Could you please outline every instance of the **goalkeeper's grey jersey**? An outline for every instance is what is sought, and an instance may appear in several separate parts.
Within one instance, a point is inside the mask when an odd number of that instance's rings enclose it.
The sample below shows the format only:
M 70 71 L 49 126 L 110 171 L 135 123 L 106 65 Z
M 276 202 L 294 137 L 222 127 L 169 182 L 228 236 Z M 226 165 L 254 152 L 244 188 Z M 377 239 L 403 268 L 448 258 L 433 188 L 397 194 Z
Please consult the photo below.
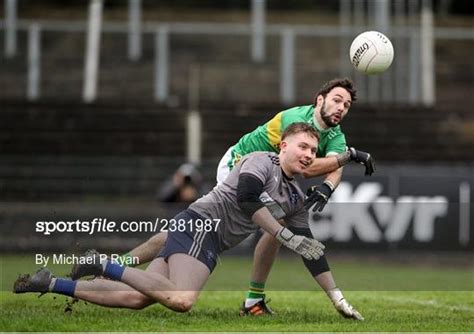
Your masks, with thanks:
M 283 172 L 280 166 L 278 154 L 269 152 L 254 152 L 245 156 L 232 170 L 224 182 L 209 193 L 192 204 L 188 207 L 206 219 L 216 219 L 221 220 L 216 230 L 219 244 L 219 252 L 233 247 L 259 228 L 239 207 L 237 201 L 237 188 L 239 175 L 243 173 L 251 174 L 259 179 L 263 184 L 264 191 L 260 197 L 272 214 L 277 219 L 284 219 L 287 225 L 306 227 L 308 223 L 308 214 L 303 207 L 304 195 L 294 179 L 289 179 Z

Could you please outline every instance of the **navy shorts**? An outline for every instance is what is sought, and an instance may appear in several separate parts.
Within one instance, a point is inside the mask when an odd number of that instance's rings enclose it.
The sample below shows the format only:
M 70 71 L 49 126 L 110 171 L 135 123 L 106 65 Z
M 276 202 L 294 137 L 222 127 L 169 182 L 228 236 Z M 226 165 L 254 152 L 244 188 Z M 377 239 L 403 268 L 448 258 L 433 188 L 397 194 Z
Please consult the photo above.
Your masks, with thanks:
M 177 214 L 171 221 L 185 221 L 184 230 L 179 231 L 170 225 L 166 242 L 164 247 L 159 254 L 158 257 L 162 257 L 167 263 L 170 256 L 178 253 L 187 254 L 195 258 L 206 265 L 212 273 L 217 263 L 218 254 L 217 247 L 217 234 L 212 228 L 212 231 L 206 231 L 197 224 L 193 223 L 197 220 L 203 221 L 207 220 L 191 210 L 186 209 Z

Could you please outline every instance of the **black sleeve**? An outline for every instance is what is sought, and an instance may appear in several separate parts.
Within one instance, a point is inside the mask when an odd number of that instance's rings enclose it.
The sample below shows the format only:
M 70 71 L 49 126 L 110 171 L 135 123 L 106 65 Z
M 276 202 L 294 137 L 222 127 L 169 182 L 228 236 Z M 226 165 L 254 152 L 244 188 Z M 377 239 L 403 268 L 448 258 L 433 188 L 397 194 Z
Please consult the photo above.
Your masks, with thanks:
M 263 184 L 260 179 L 253 175 L 248 173 L 241 173 L 238 180 L 237 193 L 237 202 L 242 211 L 250 217 L 258 210 L 265 205 L 260 201 L 259 197 L 263 191 Z

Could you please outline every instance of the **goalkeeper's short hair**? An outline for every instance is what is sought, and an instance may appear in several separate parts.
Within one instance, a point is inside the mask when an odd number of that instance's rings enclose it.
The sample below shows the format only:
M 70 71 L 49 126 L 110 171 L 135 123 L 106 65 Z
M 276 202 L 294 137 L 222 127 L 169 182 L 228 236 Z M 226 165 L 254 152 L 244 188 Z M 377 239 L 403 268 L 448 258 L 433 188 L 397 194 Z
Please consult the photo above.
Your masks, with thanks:
M 281 141 L 282 141 L 289 136 L 291 136 L 300 133 L 306 133 L 311 136 L 315 138 L 319 141 L 320 139 L 319 133 L 317 132 L 315 128 L 308 124 L 303 122 L 297 122 L 289 125 L 283 132 L 281 136 Z

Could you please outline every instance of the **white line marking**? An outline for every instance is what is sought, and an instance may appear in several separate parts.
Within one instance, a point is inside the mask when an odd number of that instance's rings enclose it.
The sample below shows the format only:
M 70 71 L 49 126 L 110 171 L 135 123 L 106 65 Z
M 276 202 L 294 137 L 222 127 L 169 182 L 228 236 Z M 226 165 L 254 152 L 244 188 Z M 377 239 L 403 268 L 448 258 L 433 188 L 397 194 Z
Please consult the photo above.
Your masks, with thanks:
M 474 312 L 474 308 L 466 305 L 461 304 L 455 305 L 451 305 L 445 304 L 433 299 L 427 300 L 420 300 L 411 298 L 403 297 L 376 297 L 378 298 L 398 303 L 410 304 L 414 304 L 418 305 L 427 306 L 444 309 L 448 309 L 452 311 L 457 311 Z

